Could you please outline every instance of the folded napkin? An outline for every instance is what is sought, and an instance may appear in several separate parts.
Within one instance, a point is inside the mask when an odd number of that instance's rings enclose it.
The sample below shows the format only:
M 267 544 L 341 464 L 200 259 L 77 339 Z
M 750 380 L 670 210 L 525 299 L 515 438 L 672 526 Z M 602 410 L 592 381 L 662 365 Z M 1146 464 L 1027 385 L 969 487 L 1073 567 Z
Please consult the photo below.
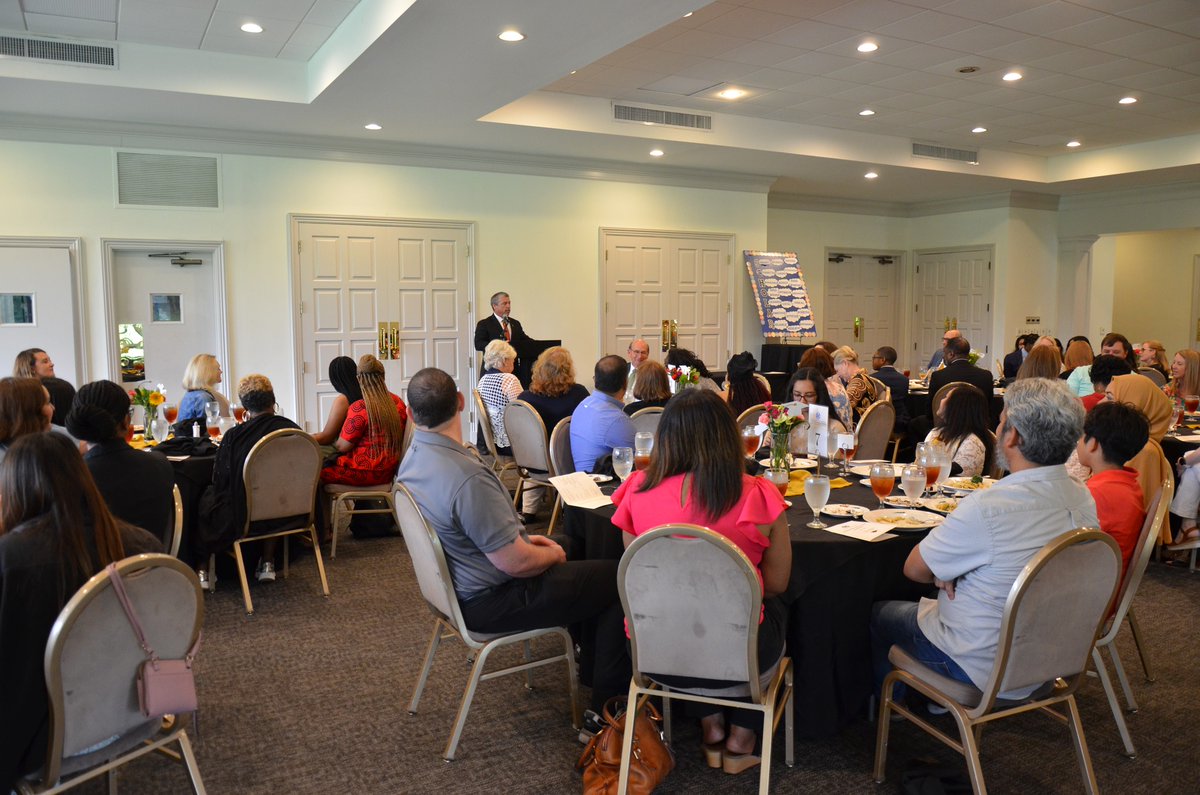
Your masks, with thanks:
M 804 481 L 811 476 L 811 472 L 807 470 L 798 470 L 790 472 L 789 482 L 785 497 L 800 496 L 805 493 L 804 486 Z M 831 479 L 830 484 L 831 489 L 841 488 L 853 485 L 841 477 Z

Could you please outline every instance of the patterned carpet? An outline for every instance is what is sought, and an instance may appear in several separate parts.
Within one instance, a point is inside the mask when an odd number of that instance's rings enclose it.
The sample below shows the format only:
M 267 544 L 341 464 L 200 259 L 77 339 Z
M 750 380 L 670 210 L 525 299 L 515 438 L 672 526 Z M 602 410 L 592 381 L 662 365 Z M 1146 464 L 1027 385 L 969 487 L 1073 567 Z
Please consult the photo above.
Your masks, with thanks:
M 208 596 L 205 641 L 199 659 L 200 731 L 194 746 L 210 793 L 419 793 L 440 792 L 571 793 L 582 789 L 573 765 L 581 749 L 571 728 L 561 667 L 542 668 L 531 693 L 517 676 L 481 684 L 455 763 L 440 759 L 469 669 L 461 644 L 444 644 L 416 717 L 405 710 L 433 624 L 419 594 L 403 542 L 398 538 L 355 541 L 344 537 L 328 570 L 332 597 L 322 598 L 311 556 L 296 562 L 289 579 L 254 588 L 256 615 L 245 617 L 236 578 L 223 575 L 217 592 Z M 1128 719 L 1140 756 L 1126 759 L 1098 682 L 1086 683 L 1079 700 L 1090 749 L 1103 792 L 1192 793 L 1200 791 L 1195 732 L 1196 671 L 1200 670 L 1200 575 L 1152 563 L 1136 603 L 1148 640 L 1158 681 L 1145 684 L 1128 637 L 1118 642 L 1143 708 Z M 795 768 L 786 769 L 778 743 L 771 789 L 781 793 L 896 793 L 906 765 L 924 756 L 962 768 L 952 752 L 907 723 L 893 726 L 887 783 L 878 788 L 870 778 L 874 741 L 873 726 L 863 720 L 830 740 L 797 742 Z M 1000 793 L 1075 793 L 1083 790 L 1066 728 L 1041 716 L 1027 714 L 984 731 L 983 764 L 990 790 Z M 677 716 L 675 739 L 678 764 L 661 793 L 756 791 L 756 772 L 734 777 L 703 767 L 695 728 Z M 184 771 L 160 756 L 133 762 L 121 775 L 122 794 L 186 792 Z M 78 791 L 99 794 L 99 784 Z

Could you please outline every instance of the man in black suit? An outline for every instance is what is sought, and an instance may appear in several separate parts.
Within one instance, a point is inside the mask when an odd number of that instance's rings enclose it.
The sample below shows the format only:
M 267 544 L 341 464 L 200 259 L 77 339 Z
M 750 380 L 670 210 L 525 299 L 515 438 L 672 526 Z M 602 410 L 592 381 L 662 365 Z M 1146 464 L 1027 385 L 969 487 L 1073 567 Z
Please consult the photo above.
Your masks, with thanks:
M 944 348 L 944 360 L 946 364 L 944 368 L 933 373 L 930 378 L 929 391 L 931 396 L 935 396 L 941 387 L 950 382 L 964 382 L 972 384 L 979 388 L 989 398 L 993 393 L 993 378 L 990 371 L 971 364 L 969 359 L 970 343 L 965 337 L 959 336 L 946 342 Z M 934 406 L 931 411 L 937 411 Z
M 909 390 L 908 378 L 894 367 L 898 355 L 895 349 L 889 346 L 885 346 L 878 349 L 872 356 L 872 365 L 874 372 L 870 375 L 882 382 L 890 389 L 893 406 L 895 407 L 897 427 L 901 427 L 900 423 L 906 423 L 908 419 L 908 408 L 907 401 Z
M 1004 378 L 1010 380 L 1014 378 L 1036 340 L 1038 335 L 1028 334 L 1017 337 L 1015 349 L 1003 359 L 1003 368 Z
M 490 341 L 499 339 L 507 341 L 511 344 L 530 339 L 525 333 L 520 322 L 510 317 L 511 301 L 509 294 L 505 292 L 497 292 L 490 299 L 492 314 L 477 323 L 474 338 L 474 348 L 482 353 Z

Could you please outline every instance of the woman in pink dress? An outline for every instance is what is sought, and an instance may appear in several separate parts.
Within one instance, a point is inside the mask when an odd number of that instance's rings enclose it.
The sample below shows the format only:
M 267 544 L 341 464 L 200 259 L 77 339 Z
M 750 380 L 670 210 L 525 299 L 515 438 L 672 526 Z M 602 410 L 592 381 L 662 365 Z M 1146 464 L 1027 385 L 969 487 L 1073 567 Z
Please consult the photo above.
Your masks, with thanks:
M 759 660 L 764 671 L 782 656 L 788 607 L 778 596 L 787 589 L 791 571 L 791 545 L 783 500 L 773 483 L 745 475 L 742 443 L 732 411 L 716 392 L 689 388 L 666 403 L 648 469 L 634 473 L 612 497 L 618 507 L 612 523 L 622 529 L 626 546 L 638 535 L 668 523 L 698 524 L 726 537 L 741 549 L 758 569 L 765 599 L 758 637 Z M 721 767 L 728 773 L 739 773 L 760 763 L 754 752 L 762 714 L 749 710 L 731 710 L 727 716 L 718 706 L 688 703 L 701 719 L 705 757 L 711 767 Z M 710 681 L 656 675 L 665 684 L 686 687 L 714 686 Z

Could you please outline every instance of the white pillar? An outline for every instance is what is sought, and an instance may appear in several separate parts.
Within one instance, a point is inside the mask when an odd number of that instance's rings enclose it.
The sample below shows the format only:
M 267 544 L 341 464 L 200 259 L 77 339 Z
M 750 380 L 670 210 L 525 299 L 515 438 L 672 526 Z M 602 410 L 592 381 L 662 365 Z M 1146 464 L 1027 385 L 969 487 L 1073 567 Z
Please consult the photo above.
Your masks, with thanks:
M 1055 324 L 1055 335 L 1064 340 L 1079 334 L 1087 334 L 1091 324 L 1089 295 L 1092 275 L 1092 246 L 1099 238 L 1095 234 L 1058 239 L 1058 285 L 1057 320 Z

